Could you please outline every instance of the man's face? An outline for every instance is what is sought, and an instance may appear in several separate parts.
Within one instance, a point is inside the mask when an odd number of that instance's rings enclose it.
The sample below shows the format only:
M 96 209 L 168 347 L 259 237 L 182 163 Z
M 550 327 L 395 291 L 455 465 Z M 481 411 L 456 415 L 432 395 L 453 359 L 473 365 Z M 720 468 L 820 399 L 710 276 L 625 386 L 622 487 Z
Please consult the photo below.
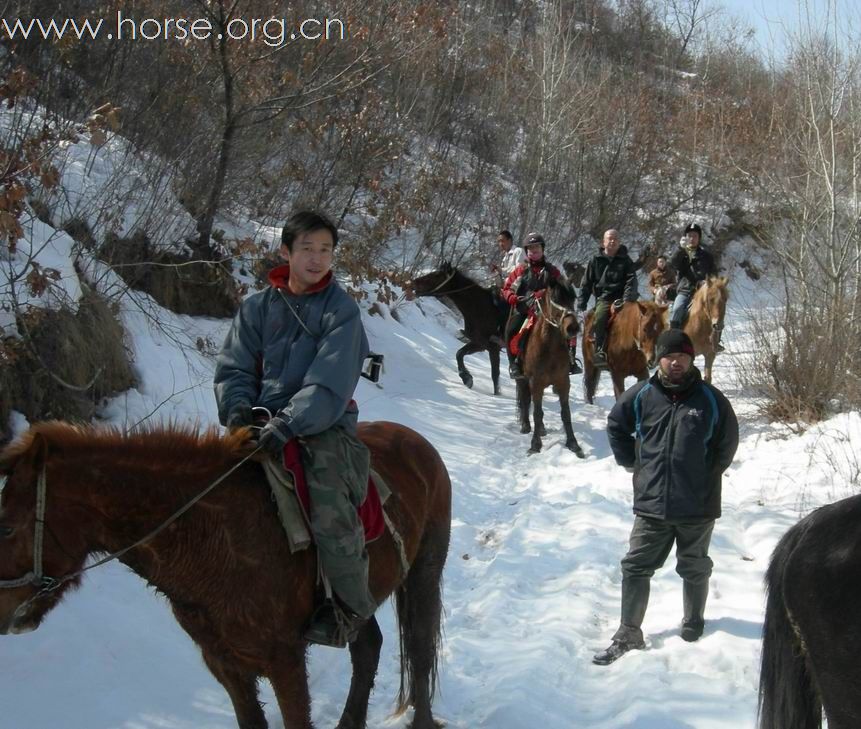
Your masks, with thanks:
M 660 256 L 657 260 L 657 267 L 658 269 L 663 271 L 666 267 L 666 259 Z
M 666 356 L 661 358 L 659 362 L 660 369 L 669 380 L 675 383 L 680 382 L 691 368 L 693 363 L 693 358 L 689 355 L 685 353 L 671 353 Z
M 326 228 L 299 234 L 293 242 L 291 251 L 285 244 L 280 247 L 280 255 L 290 266 L 289 286 L 294 293 L 303 293 L 321 281 L 331 269 L 333 263 L 334 243 L 331 233 Z
M 498 246 L 500 251 L 504 253 L 508 252 L 511 249 L 513 241 L 510 239 L 500 234 L 497 239 Z
M 698 232 L 694 231 L 689 231 L 686 235 L 687 242 L 687 246 L 692 248 L 696 248 L 699 244 L 700 240 L 700 236 Z
M 602 244 L 605 254 L 609 256 L 615 256 L 619 249 L 620 245 L 620 240 L 617 231 L 613 230 L 607 230 L 604 235 Z

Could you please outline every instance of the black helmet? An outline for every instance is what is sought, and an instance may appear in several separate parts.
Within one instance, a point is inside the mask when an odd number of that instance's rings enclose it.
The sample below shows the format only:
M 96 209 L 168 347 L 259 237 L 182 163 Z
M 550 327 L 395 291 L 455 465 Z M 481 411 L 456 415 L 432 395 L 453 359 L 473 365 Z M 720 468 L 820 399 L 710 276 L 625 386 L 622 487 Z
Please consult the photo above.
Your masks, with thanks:
M 545 246 L 545 241 L 542 235 L 535 232 L 533 232 L 528 234 L 520 246 L 526 248 L 528 245 L 539 244 L 543 247 Z
M 702 229 L 700 225 L 696 223 L 691 223 L 686 227 L 684 231 L 684 235 L 686 235 L 690 232 L 696 232 L 699 236 L 700 240 L 702 240 Z

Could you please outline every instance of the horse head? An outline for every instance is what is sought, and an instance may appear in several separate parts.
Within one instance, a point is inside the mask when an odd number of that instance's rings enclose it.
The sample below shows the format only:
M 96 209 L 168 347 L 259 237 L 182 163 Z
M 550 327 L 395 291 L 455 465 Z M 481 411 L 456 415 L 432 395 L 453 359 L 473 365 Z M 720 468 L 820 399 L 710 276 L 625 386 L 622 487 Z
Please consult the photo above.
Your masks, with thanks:
M 708 277 L 695 294 L 699 299 L 700 309 L 706 314 L 711 325 L 710 337 L 712 348 L 716 348 L 724 322 L 726 307 L 728 299 L 728 292 L 727 287 L 728 277 Z
M 408 283 L 417 296 L 444 296 L 468 288 L 478 286 L 449 262 L 445 262 L 440 268 L 417 278 Z
M 79 576 L 59 581 L 56 577 L 76 574 L 83 566 L 88 552 L 78 539 L 63 536 L 62 523 L 81 518 L 79 510 L 60 505 L 54 495 L 57 485 L 52 483 L 49 495 L 47 474 L 48 442 L 39 432 L 39 426 L 26 433 L 21 441 L 6 447 L 0 455 L 0 473 L 6 476 L 6 482 L 0 495 L 0 634 L 31 632 L 39 627 L 44 617 L 61 599 L 66 590 L 80 582 Z M 51 475 L 60 478 L 57 468 Z
M 653 369 L 656 365 L 656 343 L 659 336 L 666 328 L 665 318 L 668 307 L 650 302 L 637 301 L 636 305 L 639 313 L 639 321 L 635 338 L 636 345 L 645 358 L 648 369 Z
M 549 295 L 539 300 L 539 312 L 546 323 L 558 330 L 564 339 L 569 340 L 577 336 L 580 330 L 579 320 L 575 309 L 576 297 L 572 288 L 563 283 L 559 283 L 549 288 Z

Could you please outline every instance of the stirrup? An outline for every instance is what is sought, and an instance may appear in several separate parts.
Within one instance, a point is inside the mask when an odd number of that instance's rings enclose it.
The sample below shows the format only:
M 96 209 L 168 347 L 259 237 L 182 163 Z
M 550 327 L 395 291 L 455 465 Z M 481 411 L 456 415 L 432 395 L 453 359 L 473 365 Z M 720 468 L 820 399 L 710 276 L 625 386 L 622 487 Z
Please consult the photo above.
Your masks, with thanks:
M 333 601 L 326 599 L 314 612 L 303 634 L 304 638 L 307 642 L 330 647 L 343 648 L 356 639 L 359 631 L 365 620 L 343 609 Z

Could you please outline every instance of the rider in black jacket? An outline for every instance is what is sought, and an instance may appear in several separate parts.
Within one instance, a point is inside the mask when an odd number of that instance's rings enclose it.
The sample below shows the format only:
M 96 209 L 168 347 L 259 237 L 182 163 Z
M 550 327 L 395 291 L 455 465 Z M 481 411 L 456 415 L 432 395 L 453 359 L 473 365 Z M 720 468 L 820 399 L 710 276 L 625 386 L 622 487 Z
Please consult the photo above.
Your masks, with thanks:
M 671 329 L 660 334 L 656 346 L 660 367 L 650 380 L 638 383 L 621 395 L 608 417 L 608 438 L 617 463 L 633 473 L 635 523 L 631 532 L 629 552 L 622 561 L 622 605 L 620 625 L 609 648 L 595 656 L 593 661 L 604 666 L 631 649 L 645 647 L 641 627 L 648 601 L 651 575 L 663 565 L 675 541 L 677 548 L 677 570 L 684 584 L 684 613 L 682 638 L 695 642 L 703 633 L 705 606 L 712 567 L 708 549 L 715 520 L 721 515 L 721 476 L 731 463 L 738 445 L 738 423 L 730 403 L 718 389 L 703 381 L 693 362 L 694 349 L 689 337 L 683 331 Z
M 690 224 L 685 228 L 683 241 L 678 251 L 673 255 L 670 264 L 677 273 L 678 279 L 676 288 L 677 294 L 673 304 L 670 324 L 672 328 L 682 328 L 686 319 L 691 300 L 698 286 L 709 277 L 717 274 L 717 269 L 711 252 L 701 246 L 702 230 L 698 224 Z
M 600 367 L 607 366 L 605 342 L 607 326 L 611 307 L 618 301 L 635 301 L 638 297 L 637 287 L 636 266 L 628 254 L 626 247 L 620 244 L 618 231 L 611 229 L 605 232 L 602 244 L 603 252 L 596 255 L 588 264 L 578 300 L 578 308 L 582 311 L 586 311 L 590 297 L 594 294 L 596 302 L 592 328 L 595 340 L 594 366 Z

